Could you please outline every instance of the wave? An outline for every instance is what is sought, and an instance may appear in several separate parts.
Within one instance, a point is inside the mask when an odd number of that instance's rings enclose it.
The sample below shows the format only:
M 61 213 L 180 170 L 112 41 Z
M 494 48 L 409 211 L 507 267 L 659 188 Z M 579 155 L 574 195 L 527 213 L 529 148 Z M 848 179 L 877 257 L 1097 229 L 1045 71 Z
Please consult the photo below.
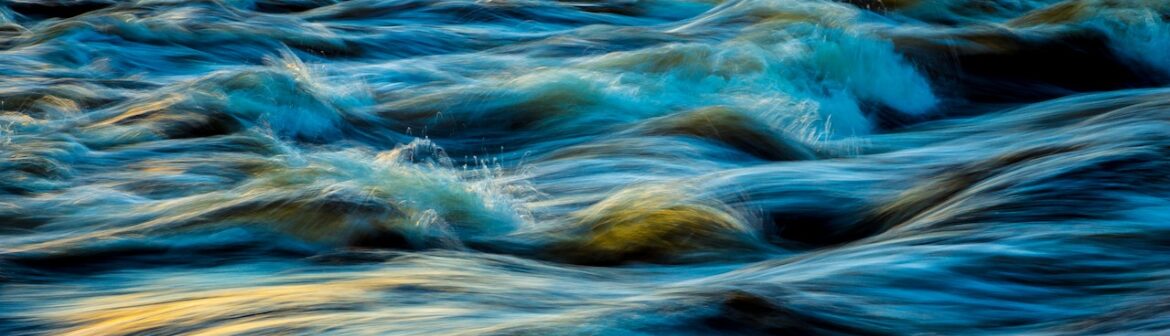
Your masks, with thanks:
M 0 252 L 0 333 L 16 335 L 242 334 L 1157 334 L 1170 328 L 1165 292 L 1169 225 L 1170 83 L 1170 7 L 1161 1 L 872 1 L 778 0 L 754 1 L 225 1 L 12 1 L 0 5 Z

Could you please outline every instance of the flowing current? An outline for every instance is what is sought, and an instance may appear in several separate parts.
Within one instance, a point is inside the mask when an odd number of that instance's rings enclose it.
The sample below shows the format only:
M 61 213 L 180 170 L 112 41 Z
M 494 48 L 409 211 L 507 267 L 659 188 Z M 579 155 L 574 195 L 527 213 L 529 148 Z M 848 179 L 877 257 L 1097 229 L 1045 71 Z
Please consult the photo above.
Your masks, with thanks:
M 614 0 L 604 1 L 464 0 L 0 0 L 0 335 L 442 335 L 977 334 L 1170 334 L 1170 0 Z

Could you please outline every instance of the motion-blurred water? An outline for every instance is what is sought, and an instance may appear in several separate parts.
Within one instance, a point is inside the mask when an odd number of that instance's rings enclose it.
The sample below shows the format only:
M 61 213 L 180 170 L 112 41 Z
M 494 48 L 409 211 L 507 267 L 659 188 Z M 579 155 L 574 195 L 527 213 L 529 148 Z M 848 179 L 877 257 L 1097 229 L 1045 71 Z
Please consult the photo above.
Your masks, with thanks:
M 1170 88 L 1170 33 L 1170 0 L 693 0 L 527 1 L 386 0 L 0 0 L 0 335 L 520 334 L 1170 334 Z

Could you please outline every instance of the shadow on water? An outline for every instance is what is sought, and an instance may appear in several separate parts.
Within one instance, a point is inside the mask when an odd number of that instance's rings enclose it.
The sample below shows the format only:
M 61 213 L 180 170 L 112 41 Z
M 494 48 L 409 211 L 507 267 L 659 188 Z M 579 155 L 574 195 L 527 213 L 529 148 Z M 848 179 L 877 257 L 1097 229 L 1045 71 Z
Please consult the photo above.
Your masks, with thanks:
M 1159 334 L 1170 330 L 1164 287 L 1170 283 L 1170 179 L 1170 61 L 1170 8 L 1162 1 L 1031 0 L 1023 1 L 349 1 L 13 1 L 0 4 L 0 335 L 520 334 L 830 334 Z

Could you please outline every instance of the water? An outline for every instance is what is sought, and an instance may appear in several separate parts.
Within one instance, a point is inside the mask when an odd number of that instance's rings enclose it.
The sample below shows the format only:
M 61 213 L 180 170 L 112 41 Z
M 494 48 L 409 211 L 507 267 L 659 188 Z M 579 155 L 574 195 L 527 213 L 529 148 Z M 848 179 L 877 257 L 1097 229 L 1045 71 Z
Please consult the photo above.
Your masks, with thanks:
M 922 0 L 596 1 L 224 0 L 7 0 L 0 10 L 0 335 L 519 334 L 1163 334 L 1170 330 L 1170 7 L 1164 0 Z

